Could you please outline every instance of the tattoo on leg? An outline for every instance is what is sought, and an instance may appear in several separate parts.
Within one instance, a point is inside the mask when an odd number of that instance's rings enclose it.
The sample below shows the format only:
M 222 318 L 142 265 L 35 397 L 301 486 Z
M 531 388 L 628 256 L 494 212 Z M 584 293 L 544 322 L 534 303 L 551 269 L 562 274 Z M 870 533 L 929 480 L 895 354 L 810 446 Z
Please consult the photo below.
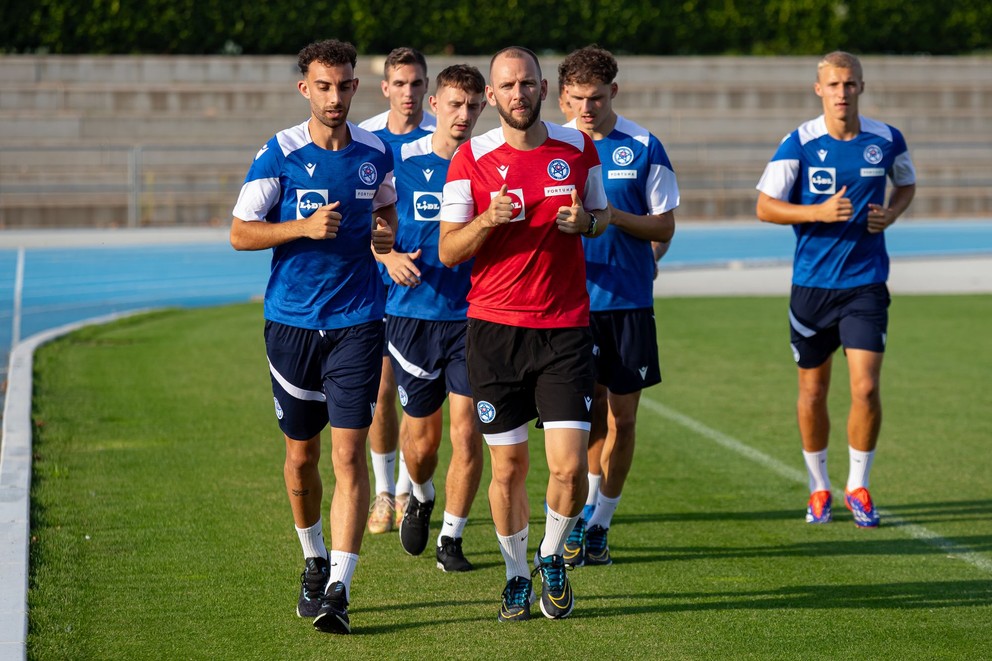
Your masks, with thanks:
M 308 489 L 292 489 L 293 496 L 298 497 L 304 497 L 310 494 Z

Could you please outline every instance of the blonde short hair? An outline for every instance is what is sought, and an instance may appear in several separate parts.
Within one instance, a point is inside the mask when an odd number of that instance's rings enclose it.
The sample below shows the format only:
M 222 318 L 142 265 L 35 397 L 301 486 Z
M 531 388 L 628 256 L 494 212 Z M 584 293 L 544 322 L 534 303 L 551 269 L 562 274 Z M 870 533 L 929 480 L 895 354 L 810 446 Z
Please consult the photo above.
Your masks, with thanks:
M 852 70 L 860 81 L 863 77 L 863 73 L 862 66 L 859 59 L 853 54 L 843 51 L 834 51 L 823 56 L 817 64 L 817 77 L 819 77 L 819 72 L 826 67 L 832 67 Z

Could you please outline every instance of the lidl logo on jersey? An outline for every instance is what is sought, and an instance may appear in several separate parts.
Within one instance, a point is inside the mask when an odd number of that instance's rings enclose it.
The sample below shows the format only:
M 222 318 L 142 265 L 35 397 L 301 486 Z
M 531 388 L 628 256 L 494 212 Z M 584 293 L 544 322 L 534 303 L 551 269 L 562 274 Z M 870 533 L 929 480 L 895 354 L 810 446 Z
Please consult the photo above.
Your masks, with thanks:
M 814 194 L 822 194 L 833 195 L 836 191 L 836 168 L 830 167 L 808 167 L 809 187 L 809 191 Z
M 548 173 L 551 178 L 557 181 L 562 181 L 567 178 L 570 173 L 570 167 L 565 160 L 556 158 L 551 161 L 548 166 Z
M 322 190 L 297 190 L 297 218 L 306 218 L 313 214 L 319 208 L 327 204 L 328 192 L 327 188 Z
M 374 165 L 368 162 L 363 162 L 359 168 L 358 172 L 360 180 L 365 184 L 371 186 L 375 184 L 377 179 L 377 171 Z
M 633 150 L 626 146 L 620 146 L 615 149 L 612 155 L 612 159 L 615 164 L 622 167 L 628 165 L 633 161 L 634 155 Z
M 414 192 L 413 197 L 414 219 L 420 221 L 437 221 L 441 210 L 442 198 L 440 194 L 432 192 Z
M 519 189 L 509 189 L 507 192 L 507 196 L 511 198 L 512 209 L 514 213 L 509 222 L 516 222 L 524 220 L 526 213 L 525 207 L 523 203 L 523 190 L 518 188 Z M 499 191 L 491 192 L 491 199 L 495 197 Z

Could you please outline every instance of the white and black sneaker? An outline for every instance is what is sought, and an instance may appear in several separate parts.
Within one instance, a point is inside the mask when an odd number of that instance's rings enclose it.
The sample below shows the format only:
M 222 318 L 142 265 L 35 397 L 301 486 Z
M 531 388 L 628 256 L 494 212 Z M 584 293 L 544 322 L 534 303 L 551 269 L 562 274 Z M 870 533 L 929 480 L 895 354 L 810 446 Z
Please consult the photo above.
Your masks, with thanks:
M 440 544 L 436 549 L 437 568 L 441 569 L 446 572 L 465 572 L 473 570 L 473 566 L 465 557 L 462 548 L 462 537 L 454 538 L 443 535 L 440 539 Z
M 347 609 L 348 603 L 346 596 L 346 589 L 344 583 L 340 581 L 336 581 L 328 586 L 327 591 L 321 599 L 321 607 L 313 622 L 315 629 L 326 633 L 349 634 L 351 631 L 350 622 Z
M 434 505 L 434 501 L 421 502 L 411 493 L 406 511 L 400 525 L 399 535 L 402 547 L 408 554 L 416 556 L 422 554 L 426 548 L 429 540 L 429 528 L 431 515 Z
M 329 577 L 329 564 L 327 559 L 320 557 L 306 558 L 305 568 L 300 577 L 301 586 L 297 609 L 297 616 L 311 618 L 316 617 L 320 608 L 322 599 Z

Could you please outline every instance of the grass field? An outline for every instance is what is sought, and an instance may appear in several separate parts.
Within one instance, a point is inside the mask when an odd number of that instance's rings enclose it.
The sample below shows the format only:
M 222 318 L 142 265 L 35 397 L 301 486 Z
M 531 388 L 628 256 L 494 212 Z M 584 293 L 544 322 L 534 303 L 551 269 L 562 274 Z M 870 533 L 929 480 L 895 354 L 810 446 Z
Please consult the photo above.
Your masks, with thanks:
M 260 304 L 155 313 L 77 332 L 40 350 L 36 360 L 29 653 L 35 659 L 132 659 L 625 658 L 992 659 L 992 486 L 989 442 L 992 437 L 992 297 L 896 297 L 883 379 L 885 420 L 871 487 L 884 516 L 879 530 L 859 530 L 836 500 L 834 524 L 813 527 L 802 521 L 807 493 L 794 419 L 795 373 L 787 341 L 786 300 L 777 298 L 667 299 L 656 303 L 665 383 L 644 393 L 635 464 L 610 535 L 615 565 L 571 572 L 577 603 L 571 619 L 507 625 L 495 621 L 504 572 L 482 488 L 465 535 L 465 550 L 479 570 L 465 575 L 442 574 L 431 558 L 405 556 L 395 535 L 366 537 L 353 587 L 351 637 L 321 635 L 294 614 L 302 558 L 282 484 L 282 442 L 275 423 L 262 343 Z M 835 416 L 830 471 L 836 490 L 846 480 L 847 458 L 843 434 L 847 387 L 844 360 L 837 356 L 831 406 Z M 532 434 L 531 523 L 540 537 L 540 505 L 546 480 L 540 434 Z M 330 494 L 330 467 L 324 470 L 326 495 Z

